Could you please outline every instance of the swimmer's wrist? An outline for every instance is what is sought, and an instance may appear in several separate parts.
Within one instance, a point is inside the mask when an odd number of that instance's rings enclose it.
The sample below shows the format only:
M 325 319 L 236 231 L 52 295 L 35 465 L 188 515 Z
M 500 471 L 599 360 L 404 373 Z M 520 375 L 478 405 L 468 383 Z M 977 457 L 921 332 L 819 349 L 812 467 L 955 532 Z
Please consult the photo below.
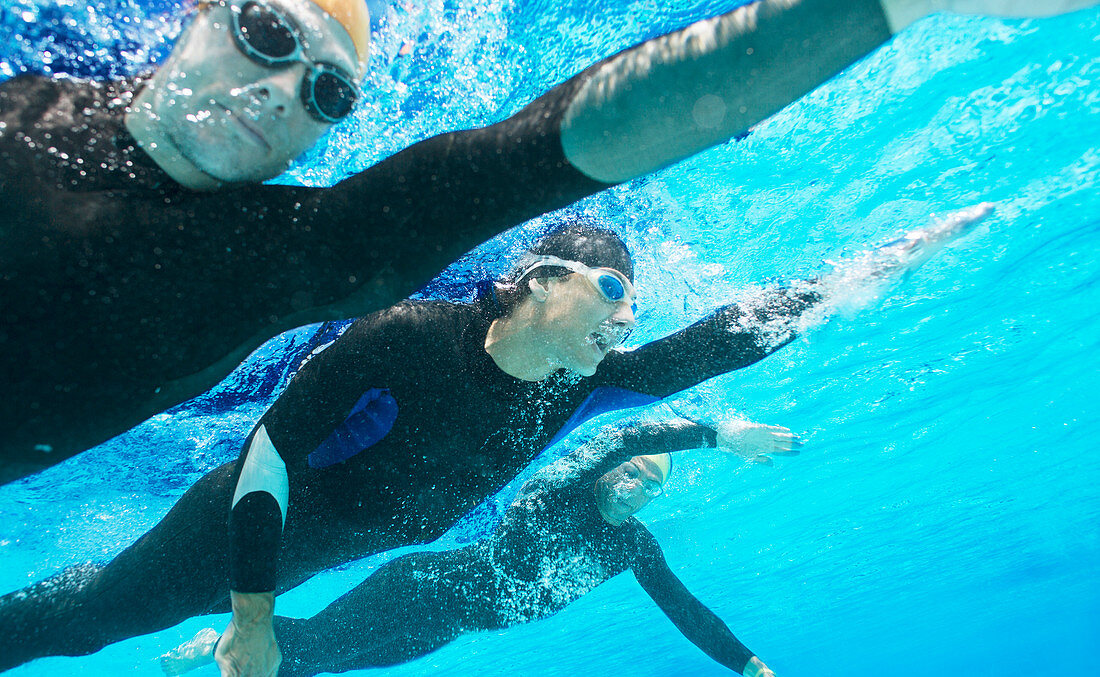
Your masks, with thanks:
M 274 592 L 246 593 L 231 590 L 232 621 L 237 630 L 247 630 L 271 626 L 273 622 L 275 598 Z

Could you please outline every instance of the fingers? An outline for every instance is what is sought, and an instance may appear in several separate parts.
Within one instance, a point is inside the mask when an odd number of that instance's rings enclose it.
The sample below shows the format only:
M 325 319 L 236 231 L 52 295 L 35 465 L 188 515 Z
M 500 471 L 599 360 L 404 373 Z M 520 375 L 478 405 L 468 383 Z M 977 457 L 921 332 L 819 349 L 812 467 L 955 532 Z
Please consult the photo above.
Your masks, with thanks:
M 969 230 L 982 221 L 994 211 L 994 204 L 989 202 L 983 202 L 978 204 L 951 212 L 936 221 L 930 229 L 931 233 L 924 235 L 934 241 L 938 241 L 943 238 L 958 235 Z
M 789 431 L 775 434 L 773 442 L 773 449 L 772 454 L 780 456 L 795 456 L 799 454 L 803 445 L 801 439 Z

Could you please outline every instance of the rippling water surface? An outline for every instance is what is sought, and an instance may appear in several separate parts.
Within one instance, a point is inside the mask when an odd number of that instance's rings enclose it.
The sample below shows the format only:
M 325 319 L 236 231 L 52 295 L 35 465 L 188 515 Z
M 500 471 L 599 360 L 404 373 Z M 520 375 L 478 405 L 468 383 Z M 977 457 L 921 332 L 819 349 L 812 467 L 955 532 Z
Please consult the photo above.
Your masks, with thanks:
M 838 78 L 758 127 L 749 138 L 582 202 L 579 208 L 618 227 L 637 254 L 640 323 L 632 344 L 668 334 L 753 284 L 816 274 L 941 212 L 987 199 L 998 204 L 995 216 L 913 274 L 874 295 L 856 294 L 836 316 L 758 366 L 705 383 L 674 402 L 679 409 L 744 416 L 791 427 L 807 440 L 802 456 L 767 467 L 747 467 L 711 451 L 683 457 L 664 497 L 640 515 L 664 544 L 671 568 L 781 675 L 1100 674 L 1100 457 L 1099 453 L 1100 335 L 1100 10 L 1026 22 L 936 16 L 923 20 Z M 598 10 L 593 2 L 411 2 L 389 5 L 373 0 L 377 47 L 366 105 L 278 181 L 328 184 L 433 133 L 500 120 L 575 71 L 620 48 L 731 7 L 730 3 L 619 2 Z M 0 492 L 0 591 L 15 589 L 75 562 L 109 558 L 155 523 L 193 480 L 228 459 L 309 346 L 312 327 L 270 341 L 219 388 L 79 457 Z M 386 674 L 417 675 L 729 674 L 684 640 L 627 575 L 613 580 L 557 616 L 528 626 L 472 636 Z M 104 76 L 132 73 L 164 54 L 179 25 L 171 2 L 52 3 L 9 0 L 0 10 L 0 78 L 25 70 Z M 46 659 L 11 672 L 12 676 L 159 674 L 151 659 L 205 625 L 224 625 L 224 618 L 200 619 L 78 659 Z M 502 270 L 500 255 L 530 241 L 536 222 L 487 244 L 444 273 L 425 293 L 454 296 L 467 280 Z M 281 612 L 308 616 L 377 567 L 377 558 L 324 575 L 281 599 Z M 487 526 L 476 516 L 446 538 L 451 543 Z

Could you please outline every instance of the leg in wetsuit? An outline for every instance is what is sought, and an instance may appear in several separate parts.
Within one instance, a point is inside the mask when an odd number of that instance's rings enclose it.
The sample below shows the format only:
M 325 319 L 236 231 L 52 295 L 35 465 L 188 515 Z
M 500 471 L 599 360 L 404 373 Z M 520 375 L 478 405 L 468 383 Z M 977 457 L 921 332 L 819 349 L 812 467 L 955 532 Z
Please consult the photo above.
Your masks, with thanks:
M 275 633 L 284 657 L 279 677 L 301 677 L 320 673 L 389 666 L 406 662 L 434 651 L 464 633 L 502 627 L 496 616 L 496 587 L 492 568 L 486 560 L 483 545 L 476 544 L 459 550 L 443 552 L 424 552 L 403 556 L 386 564 L 364 582 L 316 615 L 308 619 L 276 618 Z

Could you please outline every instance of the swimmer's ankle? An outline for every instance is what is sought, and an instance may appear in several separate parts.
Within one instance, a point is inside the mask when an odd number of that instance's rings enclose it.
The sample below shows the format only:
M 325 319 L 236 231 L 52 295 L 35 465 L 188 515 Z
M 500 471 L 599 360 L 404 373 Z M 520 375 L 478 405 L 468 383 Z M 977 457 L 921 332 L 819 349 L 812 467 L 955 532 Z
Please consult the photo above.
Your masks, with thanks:
M 212 628 L 206 628 L 197 633 L 193 638 L 164 654 L 158 658 L 162 671 L 167 675 L 173 676 L 182 674 L 214 662 L 214 653 L 220 636 L 218 632 Z

